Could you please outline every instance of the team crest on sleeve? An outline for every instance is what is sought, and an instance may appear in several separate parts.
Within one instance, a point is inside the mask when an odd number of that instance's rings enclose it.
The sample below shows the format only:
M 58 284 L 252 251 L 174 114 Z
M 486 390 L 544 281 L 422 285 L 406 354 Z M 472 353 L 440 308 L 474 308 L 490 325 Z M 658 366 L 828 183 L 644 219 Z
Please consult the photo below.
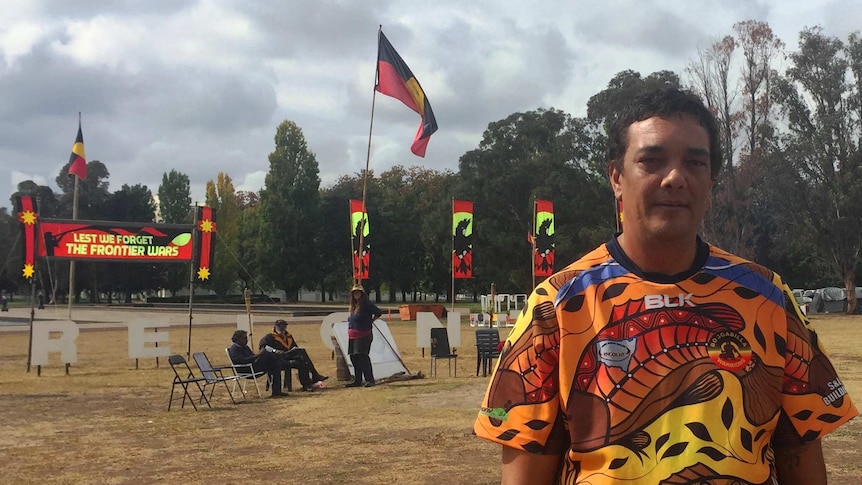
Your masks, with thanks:
M 623 340 L 602 340 L 595 343 L 598 361 L 608 367 L 617 367 L 624 370 L 628 368 L 637 344 L 637 337 Z
M 707 343 L 708 353 L 711 360 L 720 368 L 731 371 L 739 371 L 744 369 L 751 360 L 752 356 L 751 348 L 747 340 L 741 334 L 731 331 L 719 331 L 712 336 Z

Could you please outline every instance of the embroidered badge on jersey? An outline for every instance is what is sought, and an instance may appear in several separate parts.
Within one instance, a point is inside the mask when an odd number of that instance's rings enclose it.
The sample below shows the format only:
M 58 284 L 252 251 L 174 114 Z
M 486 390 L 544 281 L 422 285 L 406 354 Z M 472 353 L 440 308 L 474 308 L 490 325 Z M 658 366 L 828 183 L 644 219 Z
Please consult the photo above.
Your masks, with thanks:
M 731 371 L 740 371 L 746 368 L 752 358 L 751 348 L 747 340 L 741 334 L 731 331 L 722 331 L 715 334 L 707 343 L 709 357 L 720 368 Z

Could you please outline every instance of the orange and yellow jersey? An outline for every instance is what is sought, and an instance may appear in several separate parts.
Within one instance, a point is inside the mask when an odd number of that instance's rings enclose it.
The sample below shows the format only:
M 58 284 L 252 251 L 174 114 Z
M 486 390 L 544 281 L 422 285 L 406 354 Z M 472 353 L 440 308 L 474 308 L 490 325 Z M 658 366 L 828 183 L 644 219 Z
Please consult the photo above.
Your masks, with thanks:
M 673 277 L 641 273 L 613 239 L 538 285 L 506 342 L 474 426 L 477 436 L 531 453 L 565 454 L 558 481 L 565 484 L 670 483 L 771 483 L 774 476 L 773 447 L 815 441 L 858 414 L 808 321 L 800 312 L 788 288 L 774 272 L 698 241 L 698 256 L 690 271 Z

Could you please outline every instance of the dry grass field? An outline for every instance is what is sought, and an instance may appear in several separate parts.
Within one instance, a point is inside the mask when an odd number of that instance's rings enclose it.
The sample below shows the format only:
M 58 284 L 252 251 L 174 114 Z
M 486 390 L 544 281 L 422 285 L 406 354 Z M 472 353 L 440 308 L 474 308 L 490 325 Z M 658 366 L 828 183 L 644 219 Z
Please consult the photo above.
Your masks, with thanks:
M 456 377 L 446 376 L 446 362 L 440 362 L 441 377 L 382 384 L 374 388 L 345 389 L 336 379 L 335 361 L 319 337 L 320 321 L 291 322 L 289 330 L 304 344 L 320 370 L 331 376 L 327 388 L 311 393 L 296 392 L 279 400 L 252 398 L 239 405 L 231 404 L 223 387 L 215 391 L 213 410 L 166 409 L 173 373 L 162 358 L 157 369 L 153 358 L 142 360 L 138 370 L 128 356 L 126 328 L 88 329 L 85 323 L 78 338 L 78 361 L 66 376 L 62 364 L 44 367 L 40 378 L 34 369 L 26 373 L 27 332 L 0 326 L 0 413 L 2 417 L 0 444 L 4 464 L 0 484 L 84 484 L 201 483 L 230 484 L 271 482 L 309 484 L 352 483 L 463 484 L 477 485 L 499 483 L 499 447 L 471 436 L 471 426 L 488 379 L 476 376 L 472 329 L 464 323 Z M 813 320 L 852 397 L 862 403 L 862 317 L 824 316 Z M 860 484 L 862 480 L 862 419 L 856 419 L 824 440 L 830 484 Z M 227 364 L 224 352 L 235 324 L 234 313 L 196 314 L 191 351 L 205 351 L 215 364 Z M 429 360 L 415 345 L 414 323 L 393 321 L 389 326 L 410 372 L 428 374 Z M 170 329 L 172 351 L 185 354 L 188 330 L 181 326 Z M 147 310 L 101 313 L 104 321 L 120 323 L 146 314 Z M 256 339 L 271 327 L 261 322 L 254 329 Z M 170 320 L 179 325 L 187 316 L 174 314 Z

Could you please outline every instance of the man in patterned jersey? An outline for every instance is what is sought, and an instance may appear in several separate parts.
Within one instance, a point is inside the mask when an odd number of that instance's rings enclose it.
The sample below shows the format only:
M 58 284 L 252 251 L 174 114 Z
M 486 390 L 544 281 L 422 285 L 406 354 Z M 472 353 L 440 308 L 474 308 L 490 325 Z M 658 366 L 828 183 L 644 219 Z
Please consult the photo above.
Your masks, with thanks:
M 503 445 L 501 482 L 505 484 L 586 483 L 826 484 L 820 438 L 858 414 L 845 389 L 786 285 L 776 273 L 704 243 L 698 234 L 722 160 L 715 120 L 695 95 L 674 89 L 663 89 L 637 98 L 616 121 L 609 134 L 609 175 L 616 198 L 625 204 L 624 232 L 538 285 L 508 338 L 474 426 L 476 435 Z

